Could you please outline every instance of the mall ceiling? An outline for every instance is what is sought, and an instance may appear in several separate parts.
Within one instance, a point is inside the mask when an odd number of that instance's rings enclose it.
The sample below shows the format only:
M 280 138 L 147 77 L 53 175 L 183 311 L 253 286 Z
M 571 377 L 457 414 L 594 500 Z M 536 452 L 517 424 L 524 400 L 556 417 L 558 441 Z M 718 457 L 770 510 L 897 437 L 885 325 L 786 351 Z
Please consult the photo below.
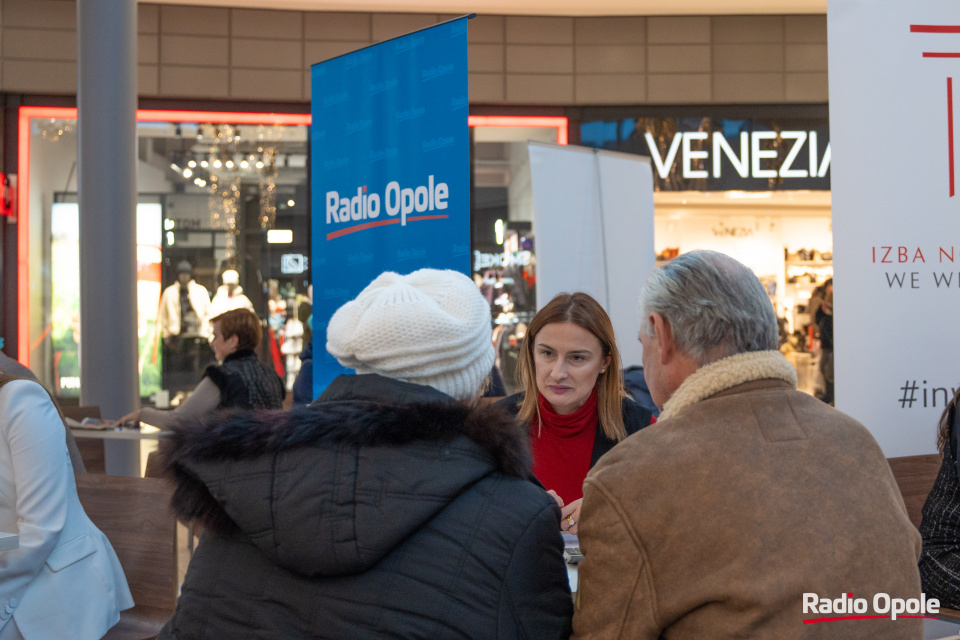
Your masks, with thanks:
M 488 14 L 580 16 L 658 15 L 826 14 L 827 0 L 560 0 L 284 0 L 270 0 L 269 4 L 261 0 L 193 0 L 192 5 L 319 11 L 390 12 L 459 14 L 471 13 Z M 152 3 L 171 4 L 183 4 L 183 0 L 148 0 Z

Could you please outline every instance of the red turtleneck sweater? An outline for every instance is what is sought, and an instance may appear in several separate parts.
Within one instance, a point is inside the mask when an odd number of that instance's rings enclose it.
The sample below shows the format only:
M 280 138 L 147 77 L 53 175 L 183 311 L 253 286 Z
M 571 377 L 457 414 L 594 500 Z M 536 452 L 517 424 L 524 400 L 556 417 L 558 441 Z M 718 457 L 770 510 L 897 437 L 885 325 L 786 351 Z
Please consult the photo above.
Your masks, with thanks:
M 585 404 L 572 414 L 564 415 L 557 414 L 542 395 L 538 394 L 539 411 L 542 422 L 538 425 L 536 418 L 530 432 L 534 461 L 533 472 L 546 488 L 556 491 L 566 504 L 583 498 L 583 482 L 589 470 L 599 417 L 598 412 L 598 391 L 596 387 Z

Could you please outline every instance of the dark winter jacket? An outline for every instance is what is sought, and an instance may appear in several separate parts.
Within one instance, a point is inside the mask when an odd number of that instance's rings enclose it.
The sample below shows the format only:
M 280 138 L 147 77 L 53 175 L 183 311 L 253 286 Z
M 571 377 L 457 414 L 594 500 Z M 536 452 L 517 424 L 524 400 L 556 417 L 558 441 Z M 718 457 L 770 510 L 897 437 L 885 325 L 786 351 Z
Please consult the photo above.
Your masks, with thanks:
M 219 388 L 221 399 L 218 409 L 280 409 L 285 395 L 283 382 L 274 370 L 260 362 L 252 350 L 240 350 L 227 356 L 221 365 L 212 365 L 206 369 L 204 376 L 210 378 Z
M 939 599 L 943 607 L 955 608 L 960 607 L 960 584 L 956 577 L 960 571 L 960 474 L 958 468 L 959 435 L 956 426 L 956 411 L 950 424 L 949 439 L 944 451 L 940 470 L 922 509 L 922 521 L 919 529 L 923 539 L 922 553 L 918 564 L 922 581 L 923 591 L 927 596 Z
M 624 386 L 626 390 L 637 404 L 651 411 L 653 416 L 659 417 L 659 409 L 653 401 L 651 393 L 645 379 L 643 366 L 639 365 L 634 365 L 623 370 Z
M 293 388 L 293 405 L 298 406 L 307 405 L 314 399 L 313 380 L 313 341 L 305 341 L 305 345 L 299 357 L 301 361 L 301 366 L 294 383 Z
M 651 424 L 652 415 L 650 411 L 628 398 L 622 398 L 622 413 L 625 429 L 628 436 Z M 600 422 L 598 420 L 593 448 L 591 456 L 590 467 L 592 468 L 602 456 L 613 448 L 618 443 L 606 435 Z M 517 415 L 526 395 L 522 392 L 503 399 L 496 403 L 495 407 L 501 407 L 513 415 Z
M 311 406 L 289 412 L 232 413 L 210 421 L 183 424 L 161 445 L 167 469 L 177 482 L 173 504 L 180 519 L 196 519 L 206 531 L 190 563 L 175 615 L 157 638 L 218 640 L 327 638 L 339 640 L 408 639 L 555 639 L 569 636 L 572 605 L 562 551 L 559 510 L 551 497 L 524 479 L 530 468 L 529 444 L 512 419 L 494 407 L 470 408 L 431 388 L 371 375 L 338 377 Z

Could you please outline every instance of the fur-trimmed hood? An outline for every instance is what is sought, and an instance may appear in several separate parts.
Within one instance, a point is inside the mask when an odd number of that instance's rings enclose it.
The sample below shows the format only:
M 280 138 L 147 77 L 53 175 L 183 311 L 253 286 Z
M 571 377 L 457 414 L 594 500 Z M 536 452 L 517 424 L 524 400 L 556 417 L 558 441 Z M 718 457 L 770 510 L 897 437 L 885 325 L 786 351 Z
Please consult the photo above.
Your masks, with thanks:
M 165 470 L 177 483 L 172 503 L 178 516 L 218 533 L 242 532 L 270 558 L 287 569 L 309 576 L 350 574 L 369 568 L 477 482 L 495 473 L 517 478 L 528 478 L 531 462 L 528 438 L 509 415 L 495 407 L 470 407 L 432 389 L 373 375 L 338 377 L 313 405 L 292 411 L 226 412 L 205 420 L 183 421 L 160 444 Z

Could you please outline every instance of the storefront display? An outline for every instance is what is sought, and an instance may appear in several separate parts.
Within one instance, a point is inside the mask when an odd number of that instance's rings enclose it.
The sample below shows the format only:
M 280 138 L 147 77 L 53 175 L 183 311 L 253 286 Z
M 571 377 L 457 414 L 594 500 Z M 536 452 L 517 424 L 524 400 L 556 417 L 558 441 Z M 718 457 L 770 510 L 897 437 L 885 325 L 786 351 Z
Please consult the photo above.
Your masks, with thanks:
M 191 389 L 213 355 L 208 345 L 211 298 L 221 285 L 235 290 L 225 297 L 228 307 L 239 289 L 248 297 L 245 305 L 267 321 L 269 295 L 264 283 L 272 278 L 305 295 L 310 279 L 282 274 L 280 255 L 287 252 L 309 253 L 306 172 L 308 116 L 301 114 L 243 114 L 208 112 L 138 111 L 138 186 L 142 203 L 138 211 L 138 281 L 141 396 L 146 397 L 163 388 L 176 400 L 178 390 Z M 19 240 L 18 301 L 18 356 L 63 398 L 77 398 L 82 383 L 77 362 L 79 317 L 78 232 L 76 196 L 76 109 L 26 107 L 21 110 L 18 227 Z M 189 313 L 164 326 L 160 292 L 173 288 L 179 311 L 178 269 L 180 264 L 189 264 L 191 284 L 206 297 L 206 304 L 187 305 Z M 275 250 L 272 231 L 283 231 L 283 251 Z M 271 333 L 274 340 L 282 340 L 282 331 Z M 273 351 L 268 341 L 263 351 Z
M 54 202 L 50 212 L 50 226 L 51 230 L 50 261 L 51 315 L 49 329 L 52 366 L 52 386 L 61 398 L 77 398 L 80 389 L 79 356 L 80 327 L 79 318 L 79 210 L 76 202 Z M 137 243 L 138 359 L 141 393 L 146 396 L 161 390 L 161 355 L 159 351 L 160 335 L 156 302 L 160 294 L 161 235 L 161 206 L 157 203 L 139 203 L 137 209 Z
M 192 388 L 211 354 L 201 338 L 179 375 L 172 373 L 164 355 L 158 322 L 161 292 L 177 281 L 177 265 L 186 260 L 193 266 L 194 278 L 212 297 L 224 283 L 222 273 L 235 270 L 241 288 L 265 326 L 261 358 L 272 363 L 290 386 L 300 365 L 298 349 L 309 329 L 300 310 L 309 310 L 310 246 L 309 192 L 306 173 L 309 114 L 244 113 L 203 111 L 141 110 L 137 112 L 139 145 L 138 187 L 143 203 L 152 205 L 151 242 L 139 241 L 138 274 L 141 395 L 146 398 L 159 388 L 170 390 L 175 406 L 178 388 Z M 17 253 L 6 259 L 17 280 L 16 356 L 65 398 L 77 398 L 82 383 L 75 361 L 79 305 L 68 299 L 77 275 L 77 232 L 61 232 L 61 215 L 54 215 L 54 204 L 76 200 L 76 108 L 20 107 L 18 157 Z M 527 138 L 567 143 L 567 118 L 555 117 L 471 116 L 469 124 L 474 130 L 473 150 L 480 151 L 487 145 L 524 145 Z M 522 188 L 515 187 L 509 210 L 517 211 L 517 220 L 529 220 Z M 475 174 L 472 201 L 481 203 L 486 185 L 477 183 Z M 472 248 L 496 254 L 500 246 L 481 241 Z M 503 210 L 500 216 L 505 222 L 510 218 Z
M 223 284 L 222 273 L 236 270 L 243 293 L 264 322 L 269 339 L 262 352 L 291 383 L 299 366 L 297 347 L 306 328 L 297 314 L 310 282 L 309 196 L 306 173 L 308 114 L 142 111 L 138 113 L 140 142 L 139 189 L 160 210 L 159 264 L 155 248 L 140 248 L 141 372 L 163 371 L 163 349 L 147 349 L 155 333 L 160 291 L 176 282 L 176 265 L 185 259 L 195 266 L 195 279 L 213 296 Z M 783 341 L 804 354 L 817 351 L 807 304 L 814 289 L 832 275 L 832 233 L 829 196 L 830 164 L 829 130 L 825 117 L 758 118 L 650 117 L 591 118 L 588 112 L 578 131 L 581 144 L 649 155 L 655 168 L 655 251 L 661 260 L 695 248 L 713 248 L 733 255 L 753 268 L 764 283 L 781 319 Z M 566 117 L 471 116 L 471 258 L 473 276 L 489 300 L 500 362 L 508 386 L 514 384 L 511 369 L 528 320 L 536 310 L 536 262 L 527 140 L 565 143 L 569 137 Z M 71 308 L 61 297 L 64 285 L 54 285 L 70 252 L 50 244 L 54 199 L 75 192 L 75 109 L 23 107 L 20 122 L 20 161 L 18 219 L 18 351 L 44 381 L 76 397 L 80 382 L 75 375 L 64 375 L 74 355 Z M 161 375 L 159 382 L 142 383 L 144 398 L 157 388 L 177 387 Z M 191 384 L 200 372 L 190 370 Z
M 800 389 L 813 394 L 820 384 L 817 368 L 819 353 L 816 324 L 810 300 L 814 290 L 833 276 L 833 246 L 830 189 L 831 155 L 827 117 L 698 117 L 667 118 L 646 116 L 629 118 L 588 120 L 581 125 L 582 144 L 648 155 L 654 167 L 655 243 L 658 265 L 693 249 L 710 249 L 729 254 L 750 267 L 765 286 L 779 318 L 782 349 L 797 368 Z

